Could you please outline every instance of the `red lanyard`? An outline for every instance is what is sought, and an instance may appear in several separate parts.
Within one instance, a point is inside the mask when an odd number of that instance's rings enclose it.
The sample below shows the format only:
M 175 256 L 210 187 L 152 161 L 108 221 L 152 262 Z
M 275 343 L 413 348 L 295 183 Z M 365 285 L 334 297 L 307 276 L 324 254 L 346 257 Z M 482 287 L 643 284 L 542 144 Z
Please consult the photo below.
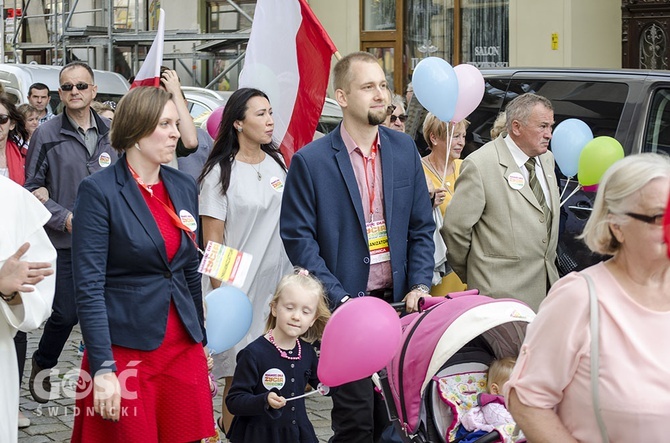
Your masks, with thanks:
M 126 162 L 131 173 L 137 184 L 143 189 L 148 192 L 151 197 L 156 199 L 163 207 L 171 219 L 174 225 L 186 233 L 191 240 L 198 251 L 204 255 L 204 252 L 199 247 L 197 243 L 195 233 L 184 224 L 174 210 L 160 199 L 154 195 L 153 190 L 147 186 L 138 174 L 134 170 L 128 162 Z
M 369 157 L 363 156 L 365 177 L 369 200 L 369 208 L 371 221 L 372 221 L 374 210 L 375 191 L 376 169 L 377 143 L 375 140 L 371 148 L 371 152 Z M 370 183 L 368 176 L 368 161 L 371 165 L 372 171 L 372 183 Z

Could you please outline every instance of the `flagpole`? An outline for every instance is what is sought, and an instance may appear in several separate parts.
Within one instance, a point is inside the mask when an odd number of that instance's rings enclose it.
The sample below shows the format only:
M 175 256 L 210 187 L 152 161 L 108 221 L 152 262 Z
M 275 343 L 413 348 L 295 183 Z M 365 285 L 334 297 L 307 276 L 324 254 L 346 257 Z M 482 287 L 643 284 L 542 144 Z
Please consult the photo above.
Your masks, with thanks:
M 338 52 L 340 51 L 335 51 L 334 55 L 335 57 L 338 61 L 341 60 L 342 57 L 340 53 Z

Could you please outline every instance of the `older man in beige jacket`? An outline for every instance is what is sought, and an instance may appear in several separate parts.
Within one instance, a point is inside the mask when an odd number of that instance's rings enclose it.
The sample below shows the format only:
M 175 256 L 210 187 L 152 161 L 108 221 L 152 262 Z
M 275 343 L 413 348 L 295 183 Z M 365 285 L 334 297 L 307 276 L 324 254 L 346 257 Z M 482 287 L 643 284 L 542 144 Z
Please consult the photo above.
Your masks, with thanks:
M 512 100 L 506 108 L 508 137 L 500 136 L 466 158 L 462 164 L 460 176 L 456 182 L 454 195 L 447 209 L 441 233 L 447 245 L 449 264 L 469 288 L 477 288 L 484 294 L 497 298 L 510 297 L 523 301 L 536 311 L 550 287 L 559 277 L 555 263 L 559 223 L 559 192 L 554 170 L 554 158 L 548 148 L 554 122 L 553 107 L 548 99 L 534 94 L 525 94 Z

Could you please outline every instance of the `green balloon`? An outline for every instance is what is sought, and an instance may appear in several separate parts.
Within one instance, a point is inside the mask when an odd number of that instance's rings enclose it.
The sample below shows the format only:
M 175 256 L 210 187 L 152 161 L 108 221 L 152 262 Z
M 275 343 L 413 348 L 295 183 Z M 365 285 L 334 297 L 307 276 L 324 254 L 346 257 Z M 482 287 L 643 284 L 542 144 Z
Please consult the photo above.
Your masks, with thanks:
M 578 165 L 578 181 L 583 186 L 591 186 L 599 183 L 603 175 L 608 168 L 617 161 L 624 158 L 624 151 L 622 145 L 614 138 L 607 136 L 599 136 L 587 143 L 580 154 Z

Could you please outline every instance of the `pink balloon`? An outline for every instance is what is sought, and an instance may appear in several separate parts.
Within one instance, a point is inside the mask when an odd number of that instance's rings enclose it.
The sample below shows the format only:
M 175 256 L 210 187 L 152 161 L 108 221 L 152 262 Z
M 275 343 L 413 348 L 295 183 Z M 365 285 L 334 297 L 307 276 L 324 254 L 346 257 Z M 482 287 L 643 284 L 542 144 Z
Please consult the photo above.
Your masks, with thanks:
M 452 122 L 459 122 L 466 118 L 469 114 L 473 112 L 481 102 L 485 91 L 485 81 L 479 69 L 472 65 L 468 64 L 462 64 L 454 67 L 458 84 L 458 97 Z
M 317 373 L 320 381 L 327 386 L 333 387 L 368 377 L 385 367 L 391 360 L 401 343 L 401 325 L 398 313 L 387 303 L 375 297 L 359 297 L 346 302 L 335 311 L 326 325 L 323 335 Z
M 207 130 L 209 134 L 213 139 L 217 138 L 219 128 L 221 121 L 224 107 L 219 107 L 212 111 L 210 115 L 207 120 Z

